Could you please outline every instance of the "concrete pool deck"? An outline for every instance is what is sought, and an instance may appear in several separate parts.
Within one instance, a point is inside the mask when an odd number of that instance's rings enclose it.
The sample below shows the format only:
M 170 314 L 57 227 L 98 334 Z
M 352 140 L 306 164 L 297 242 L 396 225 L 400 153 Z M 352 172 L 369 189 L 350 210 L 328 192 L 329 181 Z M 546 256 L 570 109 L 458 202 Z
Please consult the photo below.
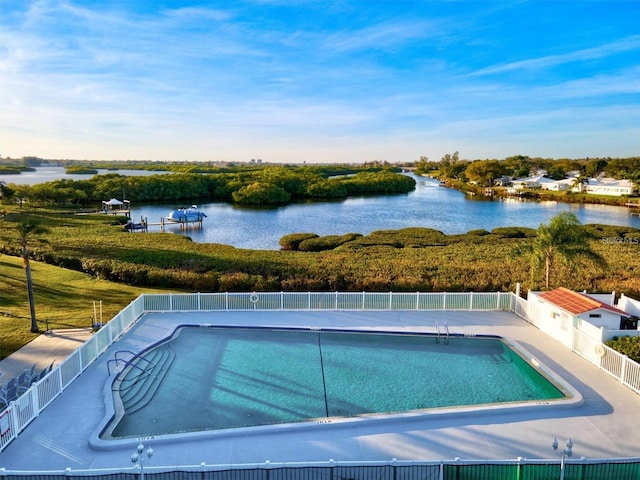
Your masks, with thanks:
M 550 444 L 556 435 L 562 447 L 566 439 L 572 436 L 574 458 L 605 458 L 640 457 L 640 396 L 536 328 L 509 312 L 425 311 L 232 311 L 226 312 L 153 313 L 145 315 L 62 393 L 0 455 L 0 467 L 9 470 L 75 470 L 131 467 L 130 457 L 139 440 L 156 451 L 148 466 L 239 464 L 270 462 L 387 461 L 391 459 L 425 461 L 451 460 L 458 457 L 464 460 L 535 459 L 556 459 Z M 249 433 L 228 433 L 186 436 L 181 439 L 149 438 L 115 442 L 107 448 L 96 449 L 90 445 L 90 438 L 96 435 L 105 419 L 105 386 L 108 379 L 107 362 L 117 350 L 139 351 L 167 336 L 180 324 L 199 324 L 290 326 L 433 332 L 435 320 L 447 323 L 452 333 L 501 335 L 516 342 L 579 391 L 585 401 L 581 405 L 545 407 L 495 412 L 467 412 L 462 414 L 413 416 L 394 420 L 374 420 L 311 424 L 306 428 L 262 428 Z M 173 413 L 167 404 L 167 416 Z

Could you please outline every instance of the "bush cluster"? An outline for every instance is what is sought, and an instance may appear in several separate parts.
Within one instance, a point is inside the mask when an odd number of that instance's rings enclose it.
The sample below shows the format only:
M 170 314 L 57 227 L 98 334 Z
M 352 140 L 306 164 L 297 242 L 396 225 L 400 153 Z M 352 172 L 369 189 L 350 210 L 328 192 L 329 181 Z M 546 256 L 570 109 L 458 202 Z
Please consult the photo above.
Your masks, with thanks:
M 612 348 L 622 354 L 627 356 L 631 359 L 637 362 L 640 362 L 640 336 L 636 336 L 632 337 L 628 336 L 624 336 L 622 337 L 615 337 L 611 340 L 604 343 L 608 346 Z

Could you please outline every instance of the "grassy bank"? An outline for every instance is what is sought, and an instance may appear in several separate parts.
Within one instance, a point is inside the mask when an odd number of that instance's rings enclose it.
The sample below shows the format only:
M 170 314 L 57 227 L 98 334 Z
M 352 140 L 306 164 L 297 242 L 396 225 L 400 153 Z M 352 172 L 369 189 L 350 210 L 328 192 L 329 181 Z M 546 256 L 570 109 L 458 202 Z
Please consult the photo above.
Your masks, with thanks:
M 98 305 L 102 301 L 103 321 L 108 321 L 123 308 L 143 292 L 148 292 L 153 289 L 128 286 L 93 278 L 87 274 L 32 261 L 36 310 L 36 314 L 40 330 L 80 327 L 87 328 L 92 326 L 93 301 Z M 30 316 L 25 283 L 25 276 L 21 258 L 4 255 L 0 257 L 0 282 L 2 286 L 0 294 L 0 360 L 30 341 L 38 335 L 30 332 Z

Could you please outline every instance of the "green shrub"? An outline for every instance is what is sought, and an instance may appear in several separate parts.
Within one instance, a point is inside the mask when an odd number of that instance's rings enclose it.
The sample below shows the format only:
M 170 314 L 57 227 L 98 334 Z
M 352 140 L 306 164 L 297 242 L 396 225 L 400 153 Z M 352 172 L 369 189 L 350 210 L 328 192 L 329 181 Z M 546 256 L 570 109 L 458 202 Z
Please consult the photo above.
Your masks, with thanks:
M 89 174 L 93 175 L 98 173 L 98 170 L 94 168 L 85 166 L 71 166 L 66 168 L 65 173 L 68 174 Z
M 329 180 L 318 181 L 307 186 L 306 191 L 306 196 L 313 199 L 334 199 L 343 198 L 348 195 L 347 189 L 340 181 L 333 179 L 327 179 Z
M 467 232 L 467 235 L 476 236 L 481 236 L 488 235 L 491 233 L 484 229 L 475 229 Z
M 241 272 L 235 272 L 222 274 L 218 278 L 219 291 L 224 292 L 244 292 L 256 290 L 255 286 L 263 281 L 261 277 Z
M 536 230 L 531 228 L 521 227 L 500 227 L 492 230 L 491 233 L 495 235 L 500 236 L 504 238 L 532 238 L 536 236 Z
M 361 234 L 353 233 L 341 235 L 342 236 L 334 235 L 307 239 L 300 242 L 297 248 L 301 251 L 316 252 L 327 250 L 332 250 L 348 242 L 350 242 L 357 238 L 361 237 Z
M 632 360 L 640 363 L 640 336 L 636 336 L 632 337 L 628 336 L 621 337 L 615 337 L 612 340 L 605 342 L 606 345 L 617 351 L 622 354 L 628 356 Z
M 232 193 L 232 197 L 234 202 L 242 204 L 261 205 L 277 205 L 287 203 L 292 196 L 282 188 L 274 184 L 258 182 L 255 182 L 241 188 L 237 191 Z
M 165 233 L 128 234 L 121 227 L 109 225 L 105 215 L 75 215 L 40 210 L 30 215 L 38 218 L 49 229 L 47 233 L 31 240 L 33 259 L 88 273 L 96 277 L 132 284 L 191 291 L 324 291 L 338 289 L 344 291 L 446 291 L 463 290 L 486 291 L 513 291 L 517 282 L 523 290 L 540 288 L 538 284 L 531 284 L 530 263 L 526 254 L 532 238 L 512 238 L 502 235 L 470 234 L 450 235 L 428 228 L 377 231 L 365 236 L 355 233 L 321 238 L 312 233 L 302 233 L 284 237 L 282 243 L 292 250 L 247 250 L 225 245 L 196 243 L 184 236 Z M 640 291 L 640 263 L 637 244 L 604 242 L 596 239 L 590 241 L 596 251 L 605 257 L 610 266 L 605 272 L 599 269 L 582 269 L 578 276 L 568 267 L 559 270 L 563 286 L 580 291 L 608 292 L 615 290 L 637 299 Z M 11 213 L 0 219 L 0 252 L 15 256 L 20 256 L 20 244 L 16 227 L 18 219 L 25 214 Z M 295 251 L 303 241 L 307 241 L 306 251 Z M 531 230 L 516 228 L 510 230 L 526 234 Z
M 279 242 L 280 245 L 283 250 L 299 250 L 299 244 L 303 241 L 320 237 L 316 234 L 312 233 L 296 233 L 288 235 L 282 237 Z
M 407 193 L 414 190 L 416 183 L 414 179 L 408 176 L 388 171 L 382 171 L 380 172 L 360 172 L 353 176 L 344 178 L 343 183 L 350 195 L 369 194 L 378 194 L 383 193 L 387 194 L 402 193 Z
M 375 231 L 368 235 L 358 239 L 353 244 L 353 246 L 388 246 L 396 248 L 419 248 L 423 247 L 444 245 L 446 242 L 446 236 L 441 232 L 434 229 L 414 227 L 397 230 L 381 230 Z
M 613 238 L 636 237 L 640 235 L 640 229 L 628 226 L 619 226 L 596 224 L 588 224 L 583 227 L 593 238 Z

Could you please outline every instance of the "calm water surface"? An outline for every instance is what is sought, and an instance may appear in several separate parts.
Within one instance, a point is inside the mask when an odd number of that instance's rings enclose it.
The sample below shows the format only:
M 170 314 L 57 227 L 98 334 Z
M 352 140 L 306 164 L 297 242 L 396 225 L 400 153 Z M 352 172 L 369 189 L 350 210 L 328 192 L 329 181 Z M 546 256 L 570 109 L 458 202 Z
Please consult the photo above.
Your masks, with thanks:
M 0 175 L 0 180 L 9 183 L 13 183 L 17 185 L 33 185 L 62 179 L 69 180 L 88 180 L 94 175 L 90 174 L 69 174 L 65 173 L 65 167 L 55 166 L 48 166 L 44 167 L 37 167 L 34 171 L 24 172 L 18 175 Z M 139 170 L 117 170 L 97 169 L 99 175 L 116 173 L 122 175 L 141 176 L 149 176 L 155 174 L 163 174 L 172 172 Z
M 356 233 L 365 235 L 377 230 L 423 227 L 436 229 L 448 234 L 465 233 L 470 230 L 483 228 L 487 230 L 507 226 L 522 226 L 537 228 L 542 223 L 547 223 L 556 214 L 563 211 L 572 211 L 583 224 L 594 223 L 640 227 L 640 217 L 632 216 L 626 207 L 568 204 L 557 202 L 536 202 L 511 199 L 492 201 L 479 201 L 469 200 L 464 193 L 438 186 L 437 182 L 416 177 L 418 183 L 415 191 L 406 195 L 375 197 L 357 197 L 334 203 L 317 203 L 289 205 L 273 209 L 249 209 L 222 203 L 211 203 L 198 205 L 207 215 L 202 228 L 190 228 L 184 233 L 197 242 L 229 244 L 240 248 L 259 249 L 279 249 L 279 241 L 282 236 L 293 233 L 310 232 L 323 236 Z M 141 206 L 133 205 L 132 217 L 137 220 L 144 216 L 150 222 L 159 222 L 161 218 L 166 218 L 170 210 L 185 205 L 157 206 Z M 169 226 L 166 231 L 181 233 L 179 226 Z
M 156 392 L 143 407 L 133 399 L 141 393 L 132 394 L 125 390 L 121 394 L 126 413 L 113 431 L 112 437 L 136 437 L 298 422 L 331 417 L 353 417 L 358 415 L 395 413 L 455 406 L 485 406 L 510 402 L 548 401 L 563 398 L 564 394 L 499 339 L 453 337 L 445 348 L 429 336 L 289 330 L 182 327 L 171 341 L 143 355 L 153 363 L 167 349 L 176 354 L 164 377 L 160 377 Z M 125 377 L 134 378 L 140 374 L 131 369 Z M 167 405 L 172 406 L 172 415 L 167 415 Z
M 356 233 L 365 235 L 377 230 L 392 230 L 410 227 L 423 227 L 436 229 L 448 234 L 463 233 L 475 229 L 491 230 L 498 227 L 521 226 L 536 228 L 542 223 L 547 223 L 556 214 L 563 211 L 572 211 L 583 224 L 594 223 L 640 227 L 640 217 L 631 215 L 627 207 L 569 204 L 558 202 L 536 202 L 511 199 L 491 201 L 470 199 L 461 192 L 441 187 L 435 181 L 414 176 L 417 182 L 416 190 L 406 195 L 350 198 L 340 202 L 295 204 L 271 209 L 258 209 L 234 206 L 224 203 L 208 203 L 198 205 L 207 215 L 201 228 L 193 228 L 183 231 L 176 225 L 166 227 L 165 231 L 187 235 L 195 242 L 228 244 L 239 248 L 260 249 L 279 249 L 279 238 L 292 233 L 309 232 L 323 236 Z M 165 205 L 133 205 L 131 216 L 137 221 L 142 217 L 153 223 L 167 217 L 171 210 L 188 205 L 173 204 Z M 34 180 L 34 184 L 61 178 L 81 177 L 86 180 L 86 174 Z M 134 171 L 121 171 L 116 173 L 149 175 L 158 172 Z M 0 176 L 0 180 L 16 183 L 19 176 Z M 160 231 L 159 227 L 151 227 L 150 231 Z M 58 175 L 65 172 L 59 166 L 58 170 Z

